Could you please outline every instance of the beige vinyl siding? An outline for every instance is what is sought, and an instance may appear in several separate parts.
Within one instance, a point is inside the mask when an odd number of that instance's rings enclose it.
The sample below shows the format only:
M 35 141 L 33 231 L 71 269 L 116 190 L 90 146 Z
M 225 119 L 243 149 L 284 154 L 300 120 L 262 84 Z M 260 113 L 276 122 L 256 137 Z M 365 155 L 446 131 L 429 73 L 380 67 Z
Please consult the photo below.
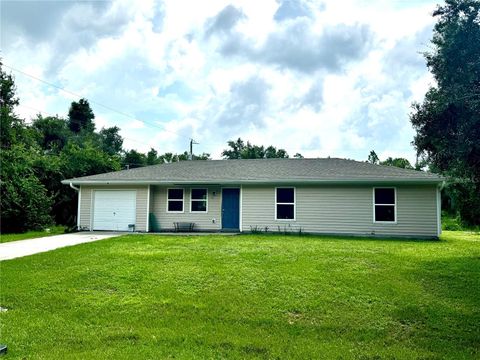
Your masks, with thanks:
M 80 197 L 80 220 L 79 222 L 80 230 L 90 230 L 91 224 L 91 218 L 92 196 L 92 188 L 85 186 L 81 186 L 80 189 L 81 194 Z
M 275 187 L 271 186 L 266 187 L 243 186 L 242 190 L 243 214 L 242 231 L 250 231 L 256 227 L 262 229 L 268 227 L 270 231 L 278 231 L 278 226 L 289 231 L 297 231 L 301 228 L 304 232 L 321 233 L 366 235 L 416 236 L 433 237 L 437 236 L 437 221 L 436 186 L 396 186 L 397 203 L 396 201 L 397 223 L 373 223 L 373 186 L 296 186 L 296 221 L 275 220 Z
M 148 216 L 147 208 L 148 186 L 81 186 L 80 222 L 80 229 L 87 230 L 91 230 L 94 209 L 93 208 L 94 201 L 93 197 L 96 190 L 136 190 L 136 219 L 135 230 L 143 232 L 146 231 L 147 221 L 147 214 Z
M 195 223 L 195 230 L 221 230 L 221 188 L 209 186 L 197 186 L 192 188 L 207 188 L 208 196 L 208 212 L 190 212 L 190 205 L 191 187 L 170 187 L 152 186 L 150 204 L 156 222 L 160 231 L 171 230 L 174 228 L 174 222 L 191 222 Z M 167 188 L 184 188 L 184 209 L 183 213 L 171 213 L 167 212 Z M 215 191 L 215 197 L 213 194 Z
M 136 228 L 135 226 L 136 231 L 140 231 L 144 232 L 148 231 L 147 227 L 148 207 L 147 200 L 148 202 L 148 186 L 143 187 L 135 188 L 137 190 L 136 203 Z

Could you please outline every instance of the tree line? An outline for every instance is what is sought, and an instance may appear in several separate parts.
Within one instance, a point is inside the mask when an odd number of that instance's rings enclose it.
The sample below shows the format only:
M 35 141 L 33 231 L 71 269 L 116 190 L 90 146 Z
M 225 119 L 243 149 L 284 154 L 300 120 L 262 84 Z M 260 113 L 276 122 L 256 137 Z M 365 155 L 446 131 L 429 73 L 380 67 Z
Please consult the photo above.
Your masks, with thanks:
M 378 156 L 374 150 L 371 150 L 368 156 L 367 162 L 373 164 L 397 167 L 407 169 L 423 170 L 427 165 L 425 161 L 417 161 L 413 167 L 410 162 L 407 158 L 395 158 L 389 157 L 384 160 L 380 160 Z

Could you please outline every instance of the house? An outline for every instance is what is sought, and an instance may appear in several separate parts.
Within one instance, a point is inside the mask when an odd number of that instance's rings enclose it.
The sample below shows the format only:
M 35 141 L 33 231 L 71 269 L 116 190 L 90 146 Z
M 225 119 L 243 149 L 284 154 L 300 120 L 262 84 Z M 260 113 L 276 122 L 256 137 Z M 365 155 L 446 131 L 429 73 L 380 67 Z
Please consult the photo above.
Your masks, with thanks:
M 395 236 L 433 238 L 438 237 L 441 231 L 440 208 L 440 187 L 443 181 L 440 176 L 430 173 L 336 158 L 317 159 L 271 159 L 187 161 L 157 165 L 64 180 L 63 182 L 78 190 L 78 228 L 83 230 L 146 231 L 172 231 L 176 223 L 192 223 L 196 231 L 233 231 L 246 232 L 258 230 L 338 234 Z

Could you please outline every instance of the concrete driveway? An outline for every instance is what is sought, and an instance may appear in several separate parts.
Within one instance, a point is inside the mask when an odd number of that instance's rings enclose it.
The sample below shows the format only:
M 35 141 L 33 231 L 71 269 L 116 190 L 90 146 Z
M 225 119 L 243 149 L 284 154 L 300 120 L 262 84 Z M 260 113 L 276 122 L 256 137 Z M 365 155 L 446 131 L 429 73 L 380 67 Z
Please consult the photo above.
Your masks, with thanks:
M 92 232 L 80 232 L 78 233 L 65 234 L 45 237 L 9 242 L 0 244 L 0 261 L 17 258 L 48 251 L 59 248 L 106 239 L 126 234 L 124 233 Z

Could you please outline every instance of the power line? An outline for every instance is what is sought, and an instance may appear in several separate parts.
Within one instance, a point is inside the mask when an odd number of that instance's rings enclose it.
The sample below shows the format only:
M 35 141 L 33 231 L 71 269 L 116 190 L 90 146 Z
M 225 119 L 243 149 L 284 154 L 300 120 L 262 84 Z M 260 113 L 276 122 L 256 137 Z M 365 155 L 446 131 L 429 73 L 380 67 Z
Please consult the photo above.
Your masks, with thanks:
M 162 130 L 190 140 L 192 138 L 187 136 L 180 134 L 176 132 L 165 129 L 165 125 L 159 126 L 156 124 L 143 120 L 137 118 L 132 115 L 118 110 L 112 107 L 91 99 L 89 101 L 93 104 L 97 105 L 103 108 L 121 115 L 141 122 L 148 126 L 148 125 L 156 127 Z M 80 98 L 84 98 L 84 96 L 56 85 L 45 80 L 25 72 L 19 69 L 13 67 L 4 63 L 2 65 L 25 76 L 29 77 L 33 79 L 55 88 L 68 94 Z
M 53 117 L 58 115 L 59 114 L 55 114 L 40 110 L 36 108 L 29 106 L 21 104 L 18 105 L 18 107 L 28 108 L 28 109 L 36 111 L 41 114 L 45 114 Z M 122 140 L 123 139 L 135 142 L 140 144 L 145 145 L 145 142 L 140 141 L 130 138 L 122 136 Z M 74 122 L 79 123 L 81 122 L 74 120 Z M 149 145 L 151 148 L 155 148 L 153 146 Z

